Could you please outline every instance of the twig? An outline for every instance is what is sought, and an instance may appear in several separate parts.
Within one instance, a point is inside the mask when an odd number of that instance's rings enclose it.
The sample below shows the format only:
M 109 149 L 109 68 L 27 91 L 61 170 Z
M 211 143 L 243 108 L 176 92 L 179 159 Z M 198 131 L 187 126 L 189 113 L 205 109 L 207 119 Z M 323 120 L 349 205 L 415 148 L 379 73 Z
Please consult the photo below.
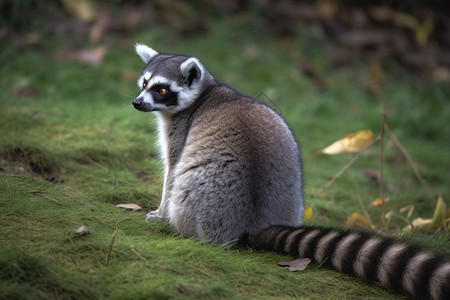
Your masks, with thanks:
M 31 191 L 30 193 L 34 195 L 38 196 L 51 201 L 61 206 L 62 204 L 58 201 L 54 199 L 44 195 L 43 192 L 39 191 Z
M 411 225 L 411 229 L 415 229 L 414 228 L 412 221 L 400 215 L 396 214 L 391 214 L 391 217 L 393 217 L 401 220 L 408 224 L 410 227 Z
M 313 197 L 314 198 L 318 197 L 321 193 L 322 193 L 330 186 L 347 170 L 355 163 L 357 159 L 358 159 L 367 152 L 368 149 L 376 142 L 380 139 L 380 136 L 378 136 L 367 146 L 363 149 L 348 162 L 334 177 L 317 192 Z
M 434 199 L 433 193 L 430 190 L 427 182 L 424 180 L 419 171 L 416 163 L 415 162 L 404 147 L 396 137 L 390 130 L 387 124 L 385 122 L 384 127 L 386 132 L 394 143 L 404 156 L 407 160 L 411 166 L 416 177 L 423 187 L 427 193 L 430 199 Z
M 116 224 L 115 226 L 116 228 L 113 234 L 111 242 L 109 248 L 106 260 L 106 266 L 108 266 L 112 252 L 113 247 L 115 240 L 116 235 L 119 229 L 118 226 L 121 222 L 131 219 L 132 218 L 124 218 L 126 219 L 119 220 Z
M 360 205 L 362 211 L 369 222 L 371 226 L 371 228 L 375 228 L 375 227 L 372 222 L 371 219 L 371 218 L 364 206 L 361 199 L 359 195 L 358 196 L 358 201 Z

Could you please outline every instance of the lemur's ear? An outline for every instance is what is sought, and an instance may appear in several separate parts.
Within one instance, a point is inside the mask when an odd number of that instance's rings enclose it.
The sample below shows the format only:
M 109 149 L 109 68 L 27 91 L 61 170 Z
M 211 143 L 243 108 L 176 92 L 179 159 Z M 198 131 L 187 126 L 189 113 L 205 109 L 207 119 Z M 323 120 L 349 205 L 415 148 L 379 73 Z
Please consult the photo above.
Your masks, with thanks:
M 158 54 L 159 53 L 146 45 L 145 44 L 137 43 L 135 46 L 136 53 L 138 54 L 145 63 L 148 63 L 154 56 Z
M 184 79 L 186 84 L 190 87 L 193 84 L 197 83 L 201 78 L 203 71 L 203 67 L 199 60 L 197 58 L 191 57 L 181 64 L 180 69 L 182 75 Z

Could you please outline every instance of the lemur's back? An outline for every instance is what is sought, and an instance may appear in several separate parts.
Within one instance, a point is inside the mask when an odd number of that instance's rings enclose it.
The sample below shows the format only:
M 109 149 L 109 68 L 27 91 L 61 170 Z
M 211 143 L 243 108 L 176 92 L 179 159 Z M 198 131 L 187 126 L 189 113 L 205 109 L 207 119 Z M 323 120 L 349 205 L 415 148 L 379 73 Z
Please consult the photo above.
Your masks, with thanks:
M 191 120 L 190 128 L 186 133 L 185 141 L 178 161 L 174 162 L 169 199 L 168 218 L 178 231 L 187 236 L 195 236 L 218 243 L 226 243 L 236 241 L 242 234 L 272 225 L 284 225 L 297 226 L 301 224 L 303 209 L 300 156 L 295 138 L 281 117 L 271 109 L 257 101 L 243 96 L 223 85 L 215 84 L 197 105 L 175 115 L 176 119 Z

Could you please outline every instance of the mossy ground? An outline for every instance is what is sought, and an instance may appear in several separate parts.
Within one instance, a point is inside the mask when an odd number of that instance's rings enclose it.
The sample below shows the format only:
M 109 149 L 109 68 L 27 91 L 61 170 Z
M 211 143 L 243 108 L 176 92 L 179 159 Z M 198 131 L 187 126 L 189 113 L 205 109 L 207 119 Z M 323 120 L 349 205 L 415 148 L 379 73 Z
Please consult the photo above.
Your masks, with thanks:
M 160 165 L 157 158 L 155 121 L 152 115 L 135 111 L 130 104 L 138 90 L 129 74 L 138 75 L 143 66 L 133 49 L 134 42 L 145 42 L 161 51 L 189 54 L 199 57 L 216 77 L 249 96 L 265 95 L 270 103 L 275 103 L 287 120 L 301 143 L 304 155 L 307 203 L 313 205 L 314 223 L 341 225 L 353 211 L 359 211 L 358 196 L 366 206 L 378 196 L 378 189 L 360 171 L 365 168 L 378 169 L 378 151 L 374 148 L 317 200 L 310 197 L 346 164 L 352 155 L 311 157 L 311 154 L 350 132 L 362 129 L 381 130 L 380 102 L 384 102 L 388 115 L 388 123 L 416 161 L 436 196 L 440 194 L 449 200 L 448 169 L 450 162 L 450 133 L 447 122 L 450 116 L 450 87 L 419 80 L 397 65 L 388 66 L 381 94 L 373 94 L 366 89 L 370 80 L 368 67 L 357 63 L 340 70 L 332 70 L 323 62 L 333 48 L 330 44 L 315 43 L 300 37 L 292 39 L 288 44 L 270 39 L 261 41 L 240 30 L 237 20 L 224 24 L 218 23 L 206 36 L 182 40 L 163 29 L 137 32 L 128 42 L 112 37 L 107 42 L 109 52 L 102 66 L 92 67 L 57 59 L 56 52 L 62 46 L 84 46 L 63 37 L 54 37 L 38 48 L 3 47 L 1 54 L 0 90 L 0 298 L 5 299 L 245 299 L 253 298 L 264 299 L 399 299 L 398 295 L 356 278 L 313 266 L 302 272 L 291 273 L 276 266 L 276 262 L 287 258 L 269 253 L 257 253 L 245 248 L 225 248 L 202 243 L 193 239 L 183 239 L 164 223 L 145 223 L 145 213 L 158 207 L 162 184 Z M 395 210 L 412 203 L 415 207 L 415 216 L 431 217 L 435 202 L 428 200 L 425 192 L 395 148 L 387 142 L 385 157 L 386 194 L 391 198 L 390 207 Z M 301 74 L 292 60 L 297 50 L 317 65 L 328 85 L 324 90 Z M 402 235 L 428 244 L 445 252 L 450 247 L 449 234 L 408 234 Z M 144 212 L 130 212 L 114 207 L 119 203 L 136 203 L 144 208 Z M 38 91 L 33 97 L 19 97 L 16 91 L 29 85 Z M 90 230 L 88 235 L 78 236 L 75 232 L 82 224 Z M 398 233 L 404 224 L 399 223 L 392 230 Z

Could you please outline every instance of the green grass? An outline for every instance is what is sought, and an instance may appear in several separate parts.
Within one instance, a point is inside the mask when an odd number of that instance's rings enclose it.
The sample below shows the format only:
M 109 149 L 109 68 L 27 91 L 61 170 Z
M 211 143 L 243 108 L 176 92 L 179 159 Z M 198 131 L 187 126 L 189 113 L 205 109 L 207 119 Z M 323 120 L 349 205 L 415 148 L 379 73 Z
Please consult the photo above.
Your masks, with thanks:
M 442 194 L 447 201 L 450 197 L 447 171 L 450 164 L 450 133 L 447 127 L 450 111 L 449 100 L 450 88 L 427 82 L 419 82 L 398 66 L 389 66 L 382 94 L 374 95 L 367 91 L 369 67 L 359 64 L 333 71 L 323 62 L 334 47 L 302 38 L 293 39 L 294 48 L 286 48 L 272 40 L 260 40 L 240 30 L 238 21 L 217 24 L 207 36 L 181 40 L 165 29 L 135 33 L 128 44 L 111 37 L 107 43 L 109 51 L 104 64 L 96 68 L 56 59 L 55 54 L 60 47 L 73 45 L 69 39 L 55 36 L 35 50 L 8 46 L 1 51 L 0 88 L 0 268 L 0 299 L 141 299 L 253 299 L 359 299 L 370 295 L 370 299 L 398 299 L 399 296 L 356 278 L 313 266 L 303 272 L 291 273 L 276 266 L 276 262 L 288 258 L 269 253 L 257 253 L 245 248 L 223 248 L 180 237 L 166 224 L 145 222 L 145 213 L 158 207 L 162 187 L 161 170 L 157 157 L 155 123 L 153 116 L 135 111 L 131 105 L 138 88 L 125 74 L 138 74 L 143 65 L 132 49 L 135 42 L 145 42 L 161 51 L 197 55 L 218 78 L 246 94 L 255 96 L 263 92 L 283 113 L 300 141 L 304 154 L 307 203 L 314 207 L 314 223 L 340 225 L 354 211 L 359 211 L 358 196 L 367 205 L 378 196 L 378 189 L 360 173 L 363 168 L 378 168 L 378 152 L 374 148 L 317 200 L 312 195 L 346 164 L 351 155 L 313 157 L 309 155 L 352 131 L 370 129 L 377 133 L 381 127 L 380 101 L 384 101 L 388 110 L 388 124 L 417 162 L 436 196 Z M 415 204 L 415 216 L 431 217 L 435 202 L 426 199 L 426 194 L 416 180 L 409 166 L 398 158 L 398 151 L 386 141 L 385 173 L 387 196 L 391 197 L 390 208 L 397 209 L 409 204 Z M 297 50 L 316 64 L 330 88 L 322 90 L 300 73 L 293 61 Z M 403 223 L 395 223 L 394 232 L 415 240 L 421 240 L 439 250 L 449 251 L 449 234 L 400 233 Z M 20 98 L 14 92 L 28 85 L 39 91 L 36 97 Z M 129 212 L 114 207 L 119 203 L 136 203 L 145 209 L 141 212 Z M 75 232 L 82 224 L 90 230 L 88 235 L 78 236 Z M 108 253 L 112 244 L 111 256 L 107 265 Z

